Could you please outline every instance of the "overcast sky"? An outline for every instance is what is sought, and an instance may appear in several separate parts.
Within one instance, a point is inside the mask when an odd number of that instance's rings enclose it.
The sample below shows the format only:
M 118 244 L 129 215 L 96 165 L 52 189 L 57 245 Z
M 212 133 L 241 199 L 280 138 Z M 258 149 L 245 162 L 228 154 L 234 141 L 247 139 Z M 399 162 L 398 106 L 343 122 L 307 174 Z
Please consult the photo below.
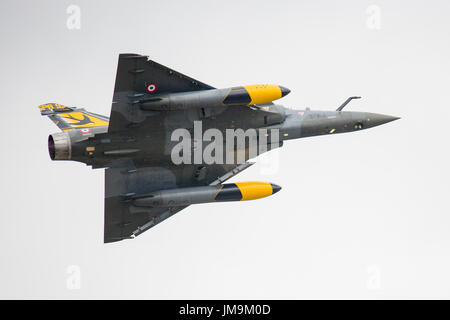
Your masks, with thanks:
M 0 284 L 0 298 L 275 298 L 450 298 L 449 125 L 450 39 L 450 1 L 161 1 L 0 1 L 0 21 L 1 145 Z M 47 149 L 47 136 L 59 129 L 39 114 L 38 105 L 49 102 L 81 107 L 109 117 L 118 53 L 136 52 L 218 88 L 257 83 L 276 83 L 289 88 L 292 92 L 279 102 L 289 107 L 333 110 L 352 94 L 364 97 L 351 103 L 346 109 L 395 115 L 403 118 L 387 125 L 355 133 L 288 141 L 280 151 L 275 171 L 257 164 L 231 181 L 270 181 L 284 188 L 274 196 L 250 202 L 193 205 L 135 239 L 103 245 L 103 172 L 75 162 L 51 162 Z

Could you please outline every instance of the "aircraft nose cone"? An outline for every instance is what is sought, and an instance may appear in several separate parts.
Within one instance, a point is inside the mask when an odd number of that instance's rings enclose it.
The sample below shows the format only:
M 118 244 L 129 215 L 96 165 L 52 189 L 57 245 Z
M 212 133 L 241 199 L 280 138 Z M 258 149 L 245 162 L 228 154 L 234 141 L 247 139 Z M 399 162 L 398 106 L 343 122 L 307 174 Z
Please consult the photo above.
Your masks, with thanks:
M 275 184 L 271 183 L 272 189 L 272 194 L 274 194 L 281 190 L 281 187 Z
M 279 86 L 280 90 L 281 90 L 282 96 L 283 97 L 290 93 L 291 91 L 289 89 L 282 86 Z
M 370 127 L 375 126 L 376 126 L 388 123 L 389 122 L 394 121 L 399 119 L 401 118 L 393 116 L 381 114 L 370 114 L 368 117 L 367 121 Z

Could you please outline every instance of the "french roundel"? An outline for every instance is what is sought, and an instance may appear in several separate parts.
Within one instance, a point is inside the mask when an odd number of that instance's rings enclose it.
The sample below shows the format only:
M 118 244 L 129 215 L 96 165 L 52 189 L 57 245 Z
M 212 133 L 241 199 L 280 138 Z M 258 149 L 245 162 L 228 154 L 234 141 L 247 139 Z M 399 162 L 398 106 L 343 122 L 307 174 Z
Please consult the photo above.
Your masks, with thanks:
M 152 83 L 151 83 L 147 85 L 146 88 L 147 92 L 151 93 L 155 92 L 157 88 L 156 84 Z

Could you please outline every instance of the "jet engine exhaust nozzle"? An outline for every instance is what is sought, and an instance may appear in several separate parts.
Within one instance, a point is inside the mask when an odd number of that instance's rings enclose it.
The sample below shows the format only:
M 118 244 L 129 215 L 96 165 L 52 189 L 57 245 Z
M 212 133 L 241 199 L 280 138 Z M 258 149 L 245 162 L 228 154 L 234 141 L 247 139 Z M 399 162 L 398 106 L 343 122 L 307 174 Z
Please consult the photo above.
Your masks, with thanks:
M 64 132 L 56 133 L 49 135 L 48 140 L 48 147 L 50 158 L 53 160 L 71 160 L 71 143 L 69 135 Z

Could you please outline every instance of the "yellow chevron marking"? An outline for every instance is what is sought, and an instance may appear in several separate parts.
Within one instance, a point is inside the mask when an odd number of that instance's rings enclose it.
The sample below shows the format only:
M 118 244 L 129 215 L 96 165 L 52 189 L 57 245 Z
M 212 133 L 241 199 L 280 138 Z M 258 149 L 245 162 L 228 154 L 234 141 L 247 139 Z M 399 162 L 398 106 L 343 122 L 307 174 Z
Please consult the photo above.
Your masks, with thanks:
M 99 126 L 108 126 L 109 122 L 84 113 L 82 112 L 70 112 L 61 114 L 60 115 L 63 121 L 70 125 L 71 129 L 76 128 L 98 127 Z
M 250 104 L 258 104 L 270 102 L 282 98 L 282 93 L 280 87 L 276 85 L 258 84 L 260 85 L 252 85 L 244 86 L 249 95 L 251 99 Z
M 242 195 L 242 200 L 240 201 L 257 199 L 265 197 L 272 195 L 273 192 L 271 184 L 266 182 L 238 182 L 240 183 L 235 183 L 240 190 Z

